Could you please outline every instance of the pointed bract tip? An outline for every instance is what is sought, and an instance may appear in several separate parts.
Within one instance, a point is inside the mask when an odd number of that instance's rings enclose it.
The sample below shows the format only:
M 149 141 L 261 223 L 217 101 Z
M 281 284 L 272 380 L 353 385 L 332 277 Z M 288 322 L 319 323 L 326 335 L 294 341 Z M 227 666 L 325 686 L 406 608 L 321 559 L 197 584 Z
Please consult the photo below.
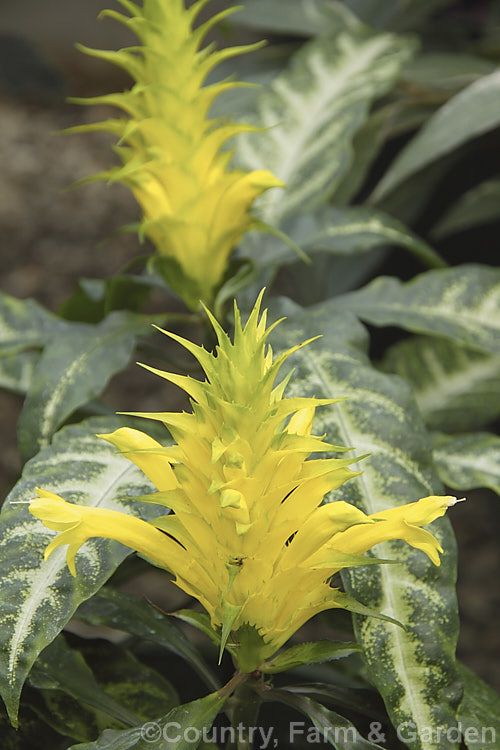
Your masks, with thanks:
M 460 502 L 464 502 L 468 499 L 466 497 L 458 498 L 454 497 L 450 497 L 447 502 L 447 507 L 451 507 Z

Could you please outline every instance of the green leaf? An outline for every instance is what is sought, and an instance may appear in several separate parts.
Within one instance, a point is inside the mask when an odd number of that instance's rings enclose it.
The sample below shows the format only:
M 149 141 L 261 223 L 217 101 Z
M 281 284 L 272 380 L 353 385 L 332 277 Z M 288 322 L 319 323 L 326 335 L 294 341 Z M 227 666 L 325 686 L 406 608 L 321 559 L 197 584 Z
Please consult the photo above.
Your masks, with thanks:
M 32 350 L 28 350 L 0 355 L 0 388 L 2 388 L 16 393 L 23 394 L 29 389 L 32 379 L 34 370 L 39 357 L 39 352 Z
M 23 695 L 23 701 L 46 723 L 61 734 L 82 742 L 89 742 L 106 729 L 123 730 L 125 724 L 136 726 L 139 722 L 153 719 L 167 709 L 179 704 L 178 696 L 170 683 L 155 670 L 143 664 L 125 649 L 104 640 L 78 639 L 78 659 L 73 659 L 77 668 L 74 677 L 70 674 L 66 684 L 64 680 L 66 675 L 62 675 L 62 690 L 57 689 L 59 678 L 57 661 L 48 665 L 50 673 L 40 672 L 38 667 L 62 636 L 58 637 L 42 654 L 30 674 L 29 682 L 32 686 L 36 681 L 38 690 L 32 690 Z M 82 652 L 97 679 L 94 686 L 95 692 L 83 689 L 80 702 L 71 696 L 71 687 L 77 695 L 80 691 L 78 680 L 79 666 L 78 661 Z M 110 718 L 116 713 L 112 710 L 117 700 L 123 720 Z M 82 682 L 92 689 L 92 683 L 84 673 Z M 126 710 L 134 712 L 135 716 L 132 722 Z
M 91 741 L 104 729 L 114 722 L 107 714 L 93 709 L 79 702 L 61 690 L 34 690 L 23 695 L 23 704 L 36 714 L 38 718 L 38 726 L 43 722 L 61 735 L 72 740 L 85 741 Z M 21 730 L 26 722 L 22 713 L 20 719 Z M 123 723 L 116 722 L 118 728 L 123 729 Z M 33 742 L 29 747 L 36 746 Z
M 135 726 L 141 719 L 129 711 L 105 692 L 97 682 L 92 671 L 79 651 L 70 648 L 61 634 L 46 647 L 37 660 L 30 674 L 30 684 L 35 687 L 43 689 L 61 690 L 77 700 L 94 708 L 105 712 L 112 717 L 129 726 Z
M 85 639 L 78 640 L 78 648 L 91 668 L 96 679 L 109 696 L 136 715 L 134 726 L 141 720 L 145 721 L 150 720 L 179 704 L 178 695 L 172 684 L 155 669 L 143 663 L 127 649 L 105 640 Z M 101 729 L 113 727 L 109 723 Z M 122 725 L 113 728 L 123 729 Z
M 313 36 L 328 33 L 341 28 L 355 28 L 360 25 L 359 20 L 342 4 L 333 0 L 275 0 L 271 3 L 266 0 L 246 0 L 243 9 L 231 19 L 236 24 L 241 24 L 253 28 L 269 30 L 281 35 Z
M 296 373 L 289 387 L 292 395 L 344 398 L 340 403 L 318 410 L 315 428 L 317 434 L 325 433 L 332 443 L 353 446 L 358 454 L 371 453 L 359 466 L 363 473 L 335 492 L 332 499 L 344 499 L 369 513 L 410 502 L 442 490 L 434 470 L 428 437 L 408 387 L 400 378 L 380 373 L 372 366 L 367 355 L 368 338 L 365 330 L 353 316 L 335 310 L 331 303 L 304 310 L 288 303 L 279 305 L 274 314 L 292 313 L 292 317 L 273 333 L 274 347 L 281 350 L 321 332 L 324 337 L 294 354 Z M 401 560 L 405 564 L 344 570 L 343 579 L 349 593 L 366 605 L 400 621 L 406 629 L 370 617 L 354 616 L 357 639 L 363 649 L 369 678 L 381 692 L 394 725 L 410 721 L 422 732 L 425 727 L 445 724 L 454 727 L 456 705 L 460 697 L 460 684 L 457 677 L 454 655 L 458 629 L 457 605 L 454 588 L 456 569 L 455 544 L 449 521 L 442 519 L 430 526 L 444 549 L 441 567 L 435 567 L 423 553 L 397 541 L 377 545 L 377 556 Z M 410 743 L 411 750 L 429 750 L 434 744 Z M 439 750 L 455 750 L 456 744 L 441 744 Z
M 296 242 L 307 255 L 319 252 L 340 256 L 350 256 L 365 253 L 383 245 L 395 245 L 405 248 L 429 265 L 440 266 L 445 264 L 433 249 L 397 220 L 379 211 L 362 207 L 343 207 L 323 206 L 306 214 L 302 214 L 284 221 L 282 230 Z M 252 244 L 250 252 L 253 261 L 261 270 L 296 261 L 298 256 L 281 242 L 275 240 L 271 242 L 260 239 Z M 248 241 L 244 248 L 249 248 Z
M 39 450 L 48 445 L 53 434 L 69 415 L 79 407 L 99 395 L 104 389 L 112 375 L 124 368 L 128 363 L 138 334 L 148 329 L 142 317 L 115 311 L 101 323 L 95 326 L 75 325 L 65 333 L 57 337 L 47 345 L 34 370 L 31 388 L 27 395 L 18 424 L 19 447 L 23 460 L 30 458 Z
M 167 616 L 156 609 L 146 601 L 106 587 L 91 599 L 82 603 L 76 613 L 76 617 L 86 623 L 93 625 L 102 625 L 122 630 L 146 640 L 156 643 L 186 660 L 195 670 L 210 688 L 219 687 L 218 683 L 201 656 L 179 628 L 170 621 Z
M 359 653 L 359 647 L 354 643 L 339 643 L 328 641 L 317 641 L 317 642 L 297 644 L 276 655 L 270 660 L 261 665 L 260 670 L 264 673 L 277 673 L 298 667 L 305 664 L 319 663 L 349 656 L 355 653 Z
M 429 16 L 441 7 L 449 4 L 453 0 L 398 0 L 398 2 L 387 2 L 387 0 L 345 0 L 348 7 L 361 19 L 366 23 L 377 28 L 385 28 L 397 30 L 404 29 L 414 29 Z
M 433 270 L 419 275 L 409 282 L 402 282 L 395 278 L 381 276 L 359 291 L 349 293 L 334 300 L 337 306 L 354 312 L 365 321 L 378 326 L 397 326 L 418 333 L 424 333 L 453 340 L 463 346 L 496 354 L 500 353 L 500 269 L 481 265 L 465 264 L 454 268 Z
M 67 750 L 132 750 L 147 750 L 153 747 L 157 750 L 195 750 L 199 743 L 203 730 L 209 730 L 215 718 L 222 708 L 228 695 L 221 692 L 215 692 L 202 698 L 174 708 L 165 716 L 132 729 L 123 731 L 106 730 L 95 742 L 84 744 L 74 745 Z M 194 740 L 196 733 L 200 733 L 198 741 Z
M 447 90 L 456 90 L 472 83 L 480 77 L 491 73 L 496 70 L 495 64 L 486 59 L 463 53 L 443 52 L 428 52 L 417 55 L 414 59 L 409 62 L 404 71 L 404 78 L 423 87 L 429 87 Z
M 464 696 L 458 710 L 458 718 L 460 722 L 465 744 L 469 750 L 497 750 L 500 736 L 500 695 L 464 665 L 459 665 L 460 675 L 464 685 Z
M 21 300 L 0 292 L 0 350 L 2 354 L 16 352 L 35 347 L 41 347 L 55 335 L 64 332 L 68 325 L 52 313 L 31 299 Z
M 105 303 L 106 281 L 102 279 L 79 278 L 78 282 L 78 286 L 71 296 L 60 305 L 58 312 L 65 319 L 71 321 L 76 321 L 88 323 L 97 323 L 101 321 L 105 315 Z
M 472 188 L 460 197 L 457 201 L 444 215 L 433 228 L 432 233 L 433 237 L 438 239 L 461 232 L 474 227 L 499 220 L 500 188 L 500 180 L 488 180 Z
M 500 416 L 500 400 L 496 397 L 500 390 L 500 356 L 489 355 L 467 349 L 444 339 L 417 336 L 399 342 L 388 349 L 382 364 L 382 370 L 400 375 L 411 385 L 417 403 L 427 425 L 433 429 L 453 432 L 481 428 Z
M 98 323 L 110 312 L 114 310 L 140 311 L 151 290 L 152 282 L 148 277 L 135 276 L 122 273 L 113 276 L 108 280 L 84 278 L 79 279 L 77 289 L 60 307 L 58 311 L 65 319 L 73 321 L 81 321 L 87 323 Z
M 206 635 L 217 647 L 219 647 L 220 641 L 220 636 L 212 629 L 210 618 L 207 613 L 189 609 L 183 609 L 170 613 L 170 614 L 196 628 Z
M 452 436 L 436 434 L 433 438 L 434 452 L 434 458 L 439 475 L 444 484 L 454 489 L 462 491 L 485 487 L 489 488 L 500 495 L 500 437 L 491 433 L 482 432 Z
M 3 706 L 0 703 L 0 734 L 2 750 L 25 750 L 33 748 L 58 748 L 58 743 L 60 743 L 60 737 L 50 728 L 46 724 L 41 722 L 39 717 L 28 708 L 22 712 L 22 725 L 19 729 L 15 729 L 10 725 L 6 714 L 3 710 Z
M 396 219 L 382 212 L 363 207 L 354 207 L 336 208 L 332 206 L 325 206 L 291 221 L 284 229 L 307 254 L 316 251 L 330 252 L 337 255 L 347 255 L 363 253 L 381 245 L 395 245 L 406 249 L 430 266 L 444 266 L 444 262 L 429 245 Z
M 497 100 L 500 94 L 500 72 L 496 71 L 476 81 L 452 98 L 435 113 L 420 131 L 400 153 L 385 174 L 373 194 L 373 200 L 379 201 L 393 191 L 404 181 L 436 160 L 440 159 L 469 141 L 499 126 L 500 122 L 500 112 L 497 106 Z
M 290 65 L 258 99 L 258 124 L 267 129 L 263 132 L 239 136 L 236 154 L 239 163 L 248 169 L 269 169 L 286 184 L 286 188 L 269 191 L 259 202 L 258 215 L 268 224 L 278 226 L 285 215 L 292 215 L 298 210 L 303 211 L 318 203 L 325 203 L 348 171 L 353 159 L 352 138 L 366 120 L 370 104 L 391 87 L 414 48 L 413 41 L 388 34 L 372 36 L 344 32 L 331 37 L 320 38 L 305 45 L 293 57 Z
M 350 167 L 338 185 L 332 197 L 333 202 L 338 205 L 345 205 L 351 202 L 361 188 L 371 166 L 392 131 L 394 124 L 394 120 L 399 110 L 398 105 L 392 102 L 390 104 L 380 107 L 374 112 L 369 115 L 365 122 L 354 135 L 353 142 L 353 158 Z
M 369 717 L 382 722 L 387 721 L 387 715 L 380 701 L 380 697 L 373 687 L 366 684 L 349 684 L 345 685 L 341 682 L 344 675 L 340 675 L 338 670 L 327 664 L 319 667 L 323 672 L 322 677 L 326 682 L 309 682 L 301 684 L 287 685 L 285 689 L 289 692 L 315 698 L 323 703 L 330 704 L 336 708 L 340 706 L 354 711 L 363 716 Z M 305 671 L 305 666 L 297 669 L 298 674 Z M 357 679 L 358 683 L 361 676 L 358 672 Z M 319 670 L 316 665 L 313 670 Z
M 280 690 L 271 690 L 265 700 L 277 700 L 295 709 L 310 719 L 316 731 L 312 730 L 300 722 L 290 724 L 290 740 L 292 744 L 301 736 L 308 744 L 327 742 L 338 750 L 382 750 L 381 746 L 363 738 L 351 722 L 337 713 L 326 708 L 321 704 L 306 697 L 297 695 L 284 689 Z
M 30 514 L 26 503 L 35 496 L 36 486 L 61 494 L 68 500 L 76 500 L 81 504 L 127 512 L 149 518 L 154 512 L 151 505 L 140 506 L 127 498 L 144 494 L 152 490 L 151 484 L 133 464 L 117 453 L 112 446 L 95 437 L 95 432 L 112 431 L 126 420 L 95 418 L 81 424 L 69 426 L 57 433 L 52 444 L 25 465 L 22 477 L 4 503 L 0 518 L 0 690 L 12 721 L 16 721 L 19 695 L 26 677 L 39 653 L 54 639 L 71 617 L 80 603 L 94 594 L 100 588 L 130 551 L 116 542 L 102 539 L 89 540 L 80 550 L 76 561 L 78 576 L 74 579 L 67 568 L 64 548 L 57 548 L 47 561 L 43 561 L 44 550 L 54 534 Z

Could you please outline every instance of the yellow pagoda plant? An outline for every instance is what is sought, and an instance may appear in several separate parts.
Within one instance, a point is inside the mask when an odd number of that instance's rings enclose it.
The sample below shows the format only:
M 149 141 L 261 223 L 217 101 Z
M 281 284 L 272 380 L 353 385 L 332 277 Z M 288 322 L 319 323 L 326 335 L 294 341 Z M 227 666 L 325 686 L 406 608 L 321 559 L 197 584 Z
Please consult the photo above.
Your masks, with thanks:
M 115 150 L 122 163 L 89 178 L 122 183 L 130 188 L 141 207 L 140 236 L 148 238 L 158 251 L 156 267 L 191 309 L 198 309 L 200 300 L 210 307 L 227 270 L 231 253 L 243 234 L 256 225 L 250 210 L 255 199 L 269 188 L 282 186 L 282 182 L 266 170 L 245 171 L 230 167 L 232 152 L 223 146 L 238 133 L 256 130 L 252 125 L 211 118 L 209 113 L 212 103 L 221 93 L 243 84 L 230 80 L 204 85 L 206 77 L 220 63 L 255 48 L 261 44 L 231 47 L 216 51 L 211 44 L 201 48 L 205 36 L 212 27 L 238 8 L 227 8 L 193 30 L 193 25 L 208 0 L 199 0 L 186 9 L 183 0 L 145 0 L 141 6 L 129 0 L 117 0 L 129 15 L 106 9 L 101 15 L 110 16 L 127 26 L 139 39 L 140 45 L 118 51 L 101 51 L 79 46 L 86 53 L 110 62 L 124 69 L 133 79 L 133 87 L 123 92 L 72 101 L 84 104 L 110 105 L 123 110 L 124 116 L 75 127 L 71 131 L 106 130 L 119 138 Z
M 76 553 L 89 537 L 116 539 L 172 574 L 176 585 L 203 604 L 223 648 L 228 645 L 241 672 L 252 672 L 279 649 L 306 621 L 323 610 L 349 606 L 346 595 L 331 585 L 330 580 L 340 569 L 374 562 L 363 554 L 381 541 L 400 538 L 427 555 L 438 566 L 441 548 L 436 538 L 424 528 L 457 501 L 452 497 L 427 497 L 409 504 L 370 515 L 343 501 L 323 502 L 325 495 L 360 473 L 348 467 L 360 458 L 310 458 L 311 454 L 336 453 L 346 451 L 311 433 L 315 410 L 335 400 L 284 396 L 289 377 L 276 384 L 277 374 L 287 358 L 307 341 L 275 357 L 266 340 L 276 324 L 266 328 L 266 311 L 260 316 L 260 297 L 243 327 L 236 305 L 233 342 L 208 312 L 219 342 L 215 354 L 173 333 L 163 331 L 195 356 L 207 376 L 204 381 L 147 367 L 152 372 L 182 388 L 191 397 L 192 413 L 159 412 L 135 415 L 160 421 L 167 426 L 176 444 L 167 448 L 140 430 L 123 428 L 102 436 L 142 470 L 158 490 L 144 499 L 167 507 L 170 511 L 150 522 L 120 512 L 77 505 L 41 488 L 29 511 L 51 529 L 60 532 L 45 550 L 46 559 L 60 545 L 68 545 L 67 562 L 72 575 L 77 575 Z

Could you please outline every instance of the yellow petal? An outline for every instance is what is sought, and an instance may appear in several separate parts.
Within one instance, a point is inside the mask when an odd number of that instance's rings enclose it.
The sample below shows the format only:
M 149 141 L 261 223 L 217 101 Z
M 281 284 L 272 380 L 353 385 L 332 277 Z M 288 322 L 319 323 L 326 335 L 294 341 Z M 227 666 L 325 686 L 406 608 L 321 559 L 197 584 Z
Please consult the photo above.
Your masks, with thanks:
M 162 454 L 163 446 L 152 438 L 139 430 L 123 427 L 112 433 L 97 435 L 118 448 L 125 456 L 139 467 L 160 491 L 166 491 L 176 488 L 178 484 L 168 458 Z

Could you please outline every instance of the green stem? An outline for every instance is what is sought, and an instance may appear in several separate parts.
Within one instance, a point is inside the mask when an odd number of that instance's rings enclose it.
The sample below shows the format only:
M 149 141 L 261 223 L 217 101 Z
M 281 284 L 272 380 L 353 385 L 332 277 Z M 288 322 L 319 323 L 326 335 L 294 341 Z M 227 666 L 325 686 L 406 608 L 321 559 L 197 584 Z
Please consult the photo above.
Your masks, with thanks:
M 239 672 L 235 672 L 233 676 L 219 691 L 220 697 L 226 697 L 231 695 L 242 684 L 248 679 L 250 675 L 246 673 Z
M 246 682 L 241 684 L 237 687 L 231 700 L 230 717 L 232 725 L 235 731 L 235 743 L 230 746 L 229 750 L 252 750 L 253 743 L 250 728 L 256 727 L 262 699 L 255 689 L 255 685 Z M 255 683 L 255 679 L 253 675 L 246 674 L 245 676 L 250 678 L 251 682 Z

